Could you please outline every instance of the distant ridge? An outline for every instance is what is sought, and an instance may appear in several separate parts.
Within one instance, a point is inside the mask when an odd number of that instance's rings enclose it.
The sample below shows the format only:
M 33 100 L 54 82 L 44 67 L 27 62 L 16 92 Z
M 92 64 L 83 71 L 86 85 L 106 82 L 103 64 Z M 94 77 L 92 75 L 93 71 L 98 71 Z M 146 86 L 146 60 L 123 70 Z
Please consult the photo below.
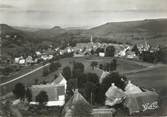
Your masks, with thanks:
M 55 26 L 51 28 L 45 29 L 34 28 L 24 27 L 16 27 L 10 26 L 6 24 L 0 24 L 0 29 L 5 36 L 6 34 L 13 35 L 18 35 L 18 38 L 14 40 L 10 39 L 6 39 L 7 47 L 11 47 L 15 48 L 15 46 L 19 47 L 27 43 L 27 45 L 31 43 L 36 43 L 35 45 L 39 43 L 42 43 L 42 41 L 46 41 L 44 43 L 48 44 L 52 43 L 56 44 L 63 43 L 65 43 L 61 41 L 65 41 L 67 42 L 73 40 L 77 41 L 78 42 L 82 42 L 89 39 L 92 34 L 94 38 L 98 37 L 98 41 L 102 41 L 107 40 L 107 42 L 112 40 L 113 41 L 125 43 L 136 43 L 144 39 L 148 41 L 153 44 L 158 44 L 167 45 L 167 19 L 148 19 L 144 20 L 136 21 L 114 22 L 110 22 L 90 29 L 85 29 L 78 27 L 63 28 L 59 26 Z
M 167 32 L 167 19 L 147 19 L 149 20 L 134 21 L 118 22 L 113 22 L 107 23 L 103 25 L 98 26 L 90 29 L 90 30 L 94 35 L 103 36 L 108 36 L 112 34 L 113 33 L 127 33 L 131 32 L 131 33 L 135 32 L 139 33 L 137 32 L 148 32 L 152 33 L 157 32 Z

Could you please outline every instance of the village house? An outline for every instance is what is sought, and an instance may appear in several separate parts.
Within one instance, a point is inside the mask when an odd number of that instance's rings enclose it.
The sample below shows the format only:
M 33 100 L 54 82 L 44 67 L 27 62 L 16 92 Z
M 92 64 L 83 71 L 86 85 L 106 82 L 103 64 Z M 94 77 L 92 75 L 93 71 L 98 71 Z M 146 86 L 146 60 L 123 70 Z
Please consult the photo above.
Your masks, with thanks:
M 48 101 L 46 105 L 47 106 L 63 106 L 65 102 L 65 86 L 63 85 L 55 85 L 47 84 L 43 85 L 44 84 L 40 85 L 32 85 L 31 89 L 32 93 L 32 101 L 29 103 L 33 105 L 37 105 L 39 103 L 37 102 L 36 101 L 36 97 L 41 91 L 45 91 L 47 93 L 48 97 Z
M 41 92 L 39 91 L 46 91 L 47 95 L 49 96 L 49 100 L 47 104 L 45 105 L 48 106 L 63 106 L 65 102 L 65 94 L 67 86 L 67 82 L 63 75 L 60 72 L 58 76 L 58 77 L 51 82 L 51 83 L 39 85 L 34 85 L 31 87 L 32 93 L 33 99 L 32 97 L 33 101 L 32 100 L 31 104 L 38 104 L 35 101 L 36 96 Z

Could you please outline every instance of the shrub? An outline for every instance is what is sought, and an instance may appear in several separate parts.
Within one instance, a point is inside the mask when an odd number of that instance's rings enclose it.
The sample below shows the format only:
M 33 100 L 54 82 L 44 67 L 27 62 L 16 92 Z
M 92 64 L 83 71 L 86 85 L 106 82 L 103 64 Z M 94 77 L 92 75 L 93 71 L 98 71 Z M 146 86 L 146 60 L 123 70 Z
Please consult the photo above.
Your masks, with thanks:
M 22 98 L 20 99 L 24 98 L 26 90 L 25 92 L 25 86 L 21 83 L 17 83 L 15 86 L 15 87 L 13 91 L 13 92 L 17 99 L 18 98 Z
M 43 105 L 42 106 L 46 105 L 46 104 L 48 101 L 48 96 L 46 92 L 44 91 L 40 91 L 40 92 L 36 97 L 36 102 L 39 102 L 39 105 Z

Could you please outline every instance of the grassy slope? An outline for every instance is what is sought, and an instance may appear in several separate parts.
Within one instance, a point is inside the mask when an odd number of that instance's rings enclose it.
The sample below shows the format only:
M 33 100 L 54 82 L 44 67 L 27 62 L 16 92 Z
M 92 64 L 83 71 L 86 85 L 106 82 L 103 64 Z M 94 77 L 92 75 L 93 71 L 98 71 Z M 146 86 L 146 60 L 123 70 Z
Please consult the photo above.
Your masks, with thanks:
M 167 41 L 165 40 L 167 37 L 167 19 L 155 19 L 153 20 L 133 21 L 129 22 L 115 22 L 107 23 L 103 25 L 98 26 L 91 29 L 90 30 L 94 35 L 102 37 L 107 37 L 111 39 L 111 40 L 115 40 L 119 42 L 126 42 L 135 43 L 144 39 L 144 38 L 154 43 L 156 42 L 159 42 L 156 44 L 167 44 Z M 154 41 L 155 39 L 155 42 Z
M 128 78 L 134 83 L 138 85 L 149 89 L 153 88 L 157 90 L 156 91 L 160 94 L 160 106 L 161 108 L 159 112 L 158 111 L 158 115 L 167 115 L 167 106 L 166 108 L 167 100 L 166 102 L 167 94 L 167 84 L 166 86 L 167 82 L 167 75 L 166 70 L 167 72 L 167 66 L 163 66 L 163 67 L 156 68 L 151 70 L 137 73 L 131 74 L 128 75 Z

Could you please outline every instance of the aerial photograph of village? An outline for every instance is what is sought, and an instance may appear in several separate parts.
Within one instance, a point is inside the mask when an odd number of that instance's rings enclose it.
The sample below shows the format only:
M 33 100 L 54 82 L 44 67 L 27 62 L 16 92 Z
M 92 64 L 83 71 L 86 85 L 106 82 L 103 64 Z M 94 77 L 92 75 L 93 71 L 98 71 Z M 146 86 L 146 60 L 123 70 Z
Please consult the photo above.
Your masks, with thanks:
M 167 116 L 167 0 L 0 0 L 0 117 L 126 117 L 136 117 L 151 116 L 158 117 Z

